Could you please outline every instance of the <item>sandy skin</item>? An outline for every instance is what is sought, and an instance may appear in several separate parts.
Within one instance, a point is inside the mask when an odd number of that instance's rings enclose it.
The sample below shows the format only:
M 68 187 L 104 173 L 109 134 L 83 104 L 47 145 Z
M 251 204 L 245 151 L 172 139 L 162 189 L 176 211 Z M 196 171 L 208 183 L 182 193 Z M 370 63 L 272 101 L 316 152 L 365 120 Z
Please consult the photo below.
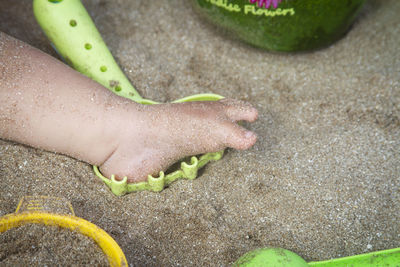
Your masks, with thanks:
M 31 146 L 68 155 L 100 167 L 101 172 L 109 178 L 113 173 L 120 179 L 127 175 L 129 182 L 145 181 L 148 174 L 156 175 L 181 158 L 186 156 L 209 152 L 214 152 L 229 147 L 237 149 L 249 149 L 256 141 L 256 134 L 237 125 L 238 121 L 254 121 L 257 117 L 257 110 L 247 103 L 228 99 L 215 102 L 196 102 L 175 104 L 141 105 L 115 95 L 107 89 L 46 54 L 3 33 L 0 33 L 0 99 L 3 104 L 0 107 L 0 138 L 11 140 Z

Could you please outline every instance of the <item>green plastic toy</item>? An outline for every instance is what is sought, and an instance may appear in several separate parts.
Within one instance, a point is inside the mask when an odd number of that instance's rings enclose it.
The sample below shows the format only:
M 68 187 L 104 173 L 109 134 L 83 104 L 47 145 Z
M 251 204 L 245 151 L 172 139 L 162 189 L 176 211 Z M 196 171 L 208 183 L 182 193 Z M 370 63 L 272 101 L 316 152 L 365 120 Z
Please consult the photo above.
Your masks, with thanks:
M 231 36 L 234 36 L 253 45 L 264 49 L 278 51 L 300 51 L 317 49 L 330 45 L 345 34 L 354 21 L 362 6 L 365 0 L 191 0 L 195 9 L 204 17 L 219 27 L 229 32 Z
M 306 261 L 296 254 L 288 250 L 280 248 L 262 248 L 247 253 L 238 259 L 233 265 L 233 267 L 304 267 L 308 266 L 317 267 L 400 267 L 400 248 L 386 250 L 364 254 L 317 262 L 312 262 L 306 263 Z
M 233 267 L 268 267 L 288 267 L 292 266 L 299 267 L 308 267 L 306 261 L 296 254 L 288 250 L 280 248 L 261 248 L 247 253 L 237 260 L 233 265 Z
M 56 50 L 65 61 L 70 66 L 106 87 L 118 95 L 132 100 L 141 104 L 159 104 L 159 103 L 148 99 L 142 98 L 126 77 L 114 59 L 85 8 L 79 0 L 33 0 L 33 6 L 34 14 L 39 24 L 54 46 Z M 113 193 L 118 196 L 135 191 L 149 190 L 156 192 L 162 191 L 164 187 L 178 179 L 196 179 L 198 170 L 209 162 L 219 160 L 223 155 L 223 151 L 213 153 L 208 153 L 198 158 L 194 156 L 191 158 L 190 163 L 182 162 L 181 169 L 169 174 L 164 174 L 164 172 L 160 172 L 159 177 L 154 177 L 149 174 L 147 182 L 133 183 L 128 183 L 125 176 L 122 181 L 117 181 L 114 175 L 108 179 L 101 174 L 97 166 L 93 166 L 95 174 L 104 181 L 110 188 Z M 216 101 L 222 99 L 222 96 L 215 94 L 198 94 L 174 101 L 174 103 L 196 101 Z

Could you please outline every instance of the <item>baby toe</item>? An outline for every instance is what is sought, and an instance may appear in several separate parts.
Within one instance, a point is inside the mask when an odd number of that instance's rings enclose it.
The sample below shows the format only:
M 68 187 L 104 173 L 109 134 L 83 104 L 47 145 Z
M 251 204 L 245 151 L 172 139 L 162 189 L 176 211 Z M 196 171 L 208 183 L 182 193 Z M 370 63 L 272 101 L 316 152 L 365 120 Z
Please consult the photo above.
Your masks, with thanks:
M 244 150 L 249 148 L 254 145 L 257 139 L 257 135 L 253 132 L 246 129 L 236 124 L 230 124 L 227 128 L 225 132 L 225 145 L 228 147 L 234 148 L 240 150 Z
M 258 111 L 250 104 L 246 102 L 237 100 L 228 99 L 224 99 L 220 101 L 224 106 L 226 116 L 233 121 L 239 121 L 243 120 L 247 121 L 252 122 L 256 120 L 258 116 Z

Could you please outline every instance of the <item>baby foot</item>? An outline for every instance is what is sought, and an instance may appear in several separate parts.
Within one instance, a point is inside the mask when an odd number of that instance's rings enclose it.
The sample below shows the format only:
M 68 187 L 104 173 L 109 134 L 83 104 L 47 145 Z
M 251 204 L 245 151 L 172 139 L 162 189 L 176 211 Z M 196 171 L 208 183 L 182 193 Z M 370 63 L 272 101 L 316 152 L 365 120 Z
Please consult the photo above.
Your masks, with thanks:
M 108 177 L 115 173 L 117 179 L 121 180 L 124 176 L 128 176 L 128 182 L 138 182 L 147 180 L 147 174 L 158 176 L 159 172 L 166 169 L 183 157 L 211 152 L 216 152 L 228 147 L 242 150 L 250 148 L 256 141 L 256 134 L 240 126 L 235 122 L 242 121 L 254 122 L 257 117 L 257 110 L 247 103 L 229 99 L 224 99 L 216 102 L 192 102 L 172 104 L 165 104 L 146 106 L 140 106 L 138 111 L 134 112 L 135 118 L 130 118 L 129 114 L 122 116 L 121 127 L 116 127 L 123 130 L 116 133 L 119 141 L 114 150 L 100 165 L 101 172 Z

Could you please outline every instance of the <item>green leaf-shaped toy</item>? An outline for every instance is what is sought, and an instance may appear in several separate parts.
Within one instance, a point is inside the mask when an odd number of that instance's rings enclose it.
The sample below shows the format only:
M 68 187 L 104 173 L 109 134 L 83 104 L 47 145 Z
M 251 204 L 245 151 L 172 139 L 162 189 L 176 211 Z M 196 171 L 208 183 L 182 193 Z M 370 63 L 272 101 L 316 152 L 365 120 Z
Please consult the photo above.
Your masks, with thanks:
M 33 6 L 34 14 L 39 24 L 58 52 L 65 62 L 78 71 L 96 81 L 120 96 L 127 98 L 141 104 L 158 104 L 158 102 L 143 98 L 139 94 L 126 77 L 116 62 L 102 38 L 95 25 L 80 0 L 33 0 Z M 182 162 L 180 169 L 169 174 L 160 171 L 159 177 L 148 176 L 147 182 L 131 183 L 127 183 L 127 176 L 121 181 L 116 181 L 114 175 L 109 179 L 103 176 L 98 169 L 97 166 L 93 166 L 96 175 L 104 181 L 115 195 L 121 195 L 136 191 L 148 190 L 158 192 L 174 181 L 181 178 L 190 179 L 195 179 L 197 176 L 197 170 L 209 162 L 218 160 L 223 156 L 223 151 L 214 153 L 208 153 L 198 158 L 192 156 L 190 164 Z M 215 101 L 224 98 L 216 94 L 198 94 L 173 101 L 174 103 L 196 101 Z

